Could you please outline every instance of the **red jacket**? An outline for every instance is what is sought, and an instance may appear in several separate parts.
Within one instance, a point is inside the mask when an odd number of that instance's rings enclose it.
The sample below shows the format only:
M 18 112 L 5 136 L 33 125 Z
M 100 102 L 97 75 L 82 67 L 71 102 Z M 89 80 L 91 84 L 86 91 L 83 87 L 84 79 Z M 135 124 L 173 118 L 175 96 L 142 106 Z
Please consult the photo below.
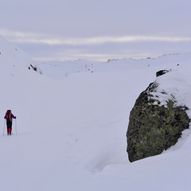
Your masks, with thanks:
M 4 118 L 5 119 L 8 121 L 12 121 L 13 117 L 15 119 L 17 117 L 13 115 L 10 110 L 8 110 L 5 115 Z

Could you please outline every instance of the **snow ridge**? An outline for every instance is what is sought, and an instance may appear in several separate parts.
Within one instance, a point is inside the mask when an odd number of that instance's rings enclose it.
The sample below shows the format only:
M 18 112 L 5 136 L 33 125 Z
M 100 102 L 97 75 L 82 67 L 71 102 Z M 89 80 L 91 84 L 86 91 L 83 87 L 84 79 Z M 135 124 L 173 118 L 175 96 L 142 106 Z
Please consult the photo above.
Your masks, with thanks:
M 1 152 L 0 163 L 0 178 L 2 182 L 2 190 L 8 191 L 13 190 L 17 191 L 64 190 L 72 191 L 77 190 L 113 190 L 153 190 L 157 191 L 161 190 L 168 191 L 190 190 L 191 186 L 190 178 L 190 162 L 191 156 L 190 151 L 191 139 L 189 130 L 183 135 L 184 143 L 178 145 L 161 155 L 149 158 L 130 164 L 126 153 L 126 135 L 129 113 L 137 97 L 150 83 L 156 79 L 155 74 L 159 69 L 172 69 L 173 71 L 157 79 L 161 86 L 158 93 L 165 89 L 168 93 L 168 97 L 172 92 L 176 97 L 179 104 L 184 104 L 191 108 L 190 74 L 191 68 L 189 64 L 191 60 L 191 55 L 187 54 L 166 56 L 155 59 L 120 61 L 105 63 L 92 63 L 81 61 L 67 64 L 45 65 L 41 64 L 43 75 L 30 71 L 27 67 L 33 62 L 6 42 L 0 39 L 0 68 L 0 82 L 2 89 L 0 103 L 1 107 L 0 112 L 2 119 L 6 110 L 10 108 L 17 117 L 17 125 L 14 121 L 14 130 L 16 127 L 19 135 L 9 137 L 0 135 L 0 148 Z M 1 132 L 3 132 L 4 124 L 2 120 Z M 161 98 L 165 101 L 169 97 Z M 92 70 L 87 71 L 90 65 Z

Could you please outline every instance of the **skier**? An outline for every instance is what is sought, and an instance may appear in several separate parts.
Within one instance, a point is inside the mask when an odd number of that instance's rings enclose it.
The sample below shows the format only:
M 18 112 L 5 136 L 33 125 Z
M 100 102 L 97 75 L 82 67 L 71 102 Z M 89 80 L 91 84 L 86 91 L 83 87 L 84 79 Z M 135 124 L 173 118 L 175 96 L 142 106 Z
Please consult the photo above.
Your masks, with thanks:
M 16 116 L 13 115 L 11 111 L 12 110 L 7 110 L 6 115 L 5 113 L 4 119 L 6 119 L 7 129 L 7 135 L 11 135 L 12 133 L 12 120 L 13 118 L 16 119 Z

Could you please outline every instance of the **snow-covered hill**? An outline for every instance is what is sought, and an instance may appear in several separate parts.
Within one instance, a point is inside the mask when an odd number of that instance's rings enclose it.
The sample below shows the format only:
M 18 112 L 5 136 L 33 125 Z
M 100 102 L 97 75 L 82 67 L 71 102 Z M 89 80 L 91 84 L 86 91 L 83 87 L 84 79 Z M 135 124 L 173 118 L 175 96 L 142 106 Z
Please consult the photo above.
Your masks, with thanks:
M 185 131 L 184 135 L 177 145 L 161 155 L 138 161 L 133 163 L 129 163 L 126 151 L 126 135 L 129 113 L 139 93 L 147 87 L 149 83 L 155 80 L 155 73 L 160 69 L 170 69 L 174 71 L 157 79 L 164 84 L 173 84 L 173 89 L 181 95 L 185 104 L 190 105 L 189 97 L 191 97 L 189 72 L 191 71 L 189 64 L 191 60 L 191 54 L 165 56 L 155 59 L 131 60 L 122 60 L 105 63 L 90 63 L 81 61 L 74 64 L 51 66 L 41 65 L 43 75 L 27 69 L 31 61 L 20 55 L 17 59 L 17 51 L 5 42 L 0 43 L 2 50 L 6 47 L 7 52 L 2 60 L 1 54 L 0 82 L 2 89 L 0 97 L 0 113 L 2 117 L 1 124 L 0 148 L 1 152 L 0 161 L 0 179 L 2 184 L 1 188 L 5 191 L 38 191 L 89 190 L 93 191 L 104 190 L 114 191 L 119 190 L 162 190 L 185 191 L 191 189 L 190 172 L 190 162 L 191 158 L 190 149 L 191 141 L 190 130 Z M 14 136 L 3 136 L 4 124 L 3 117 L 6 109 L 11 109 L 17 117 L 14 127 L 18 132 L 14 131 Z M 182 89 L 186 91 L 181 94 Z M 21 60 L 24 60 L 21 67 Z M 93 67 L 88 71 L 89 66 Z

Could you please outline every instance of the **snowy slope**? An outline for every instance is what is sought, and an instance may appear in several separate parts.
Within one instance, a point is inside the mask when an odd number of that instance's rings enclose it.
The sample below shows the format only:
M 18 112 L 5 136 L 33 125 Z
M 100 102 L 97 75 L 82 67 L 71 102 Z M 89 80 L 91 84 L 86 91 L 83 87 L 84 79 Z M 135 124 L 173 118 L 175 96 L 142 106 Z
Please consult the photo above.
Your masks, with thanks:
M 13 58 L 12 49 L 7 51 L 7 55 L 3 57 L 0 72 L 0 81 L 3 92 L 0 97 L 0 113 L 2 117 L 0 144 L 1 155 L 0 160 L 0 179 L 2 183 L 2 190 L 7 191 L 13 190 L 18 191 L 62 191 L 89 190 L 93 191 L 104 190 L 114 191 L 119 190 L 171 190 L 175 191 L 184 190 L 190 190 L 191 186 L 190 175 L 190 163 L 191 155 L 189 151 L 191 143 L 190 130 L 184 132 L 184 139 L 180 140 L 178 145 L 161 155 L 134 162 L 129 164 L 126 152 L 126 135 L 129 113 L 139 93 L 147 87 L 149 83 L 155 80 L 155 72 L 161 69 L 168 69 L 172 68 L 173 72 L 158 79 L 162 84 L 174 84 L 173 91 L 178 81 L 177 92 L 182 91 L 181 86 L 185 91 L 180 100 L 190 106 L 189 96 L 191 98 L 189 73 L 191 69 L 189 65 L 191 58 L 190 54 L 165 56 L 155 59 L 131 60 L 124 60 L 105 63 L 89 63 L 94 69 L 93 73 L 84 69 L 85 65 L 80 61 L 78 70 L 76 74 L 76 64 L 62 67 L 57 64 L 52 73 L 52 65 L 41 67 L 44 75 L 39 74 L 25 68 L 25 64 L 31 62 L 25 60 L 22 66 L 20 64 L 22 59 Z M 4 126 L 3 117 L 4 113 L 9 107 L 17 117 L 14 127 L 17 131 L 13 137 L 2 136 Z M 1 46 L 11 47 L 6 43 Z

